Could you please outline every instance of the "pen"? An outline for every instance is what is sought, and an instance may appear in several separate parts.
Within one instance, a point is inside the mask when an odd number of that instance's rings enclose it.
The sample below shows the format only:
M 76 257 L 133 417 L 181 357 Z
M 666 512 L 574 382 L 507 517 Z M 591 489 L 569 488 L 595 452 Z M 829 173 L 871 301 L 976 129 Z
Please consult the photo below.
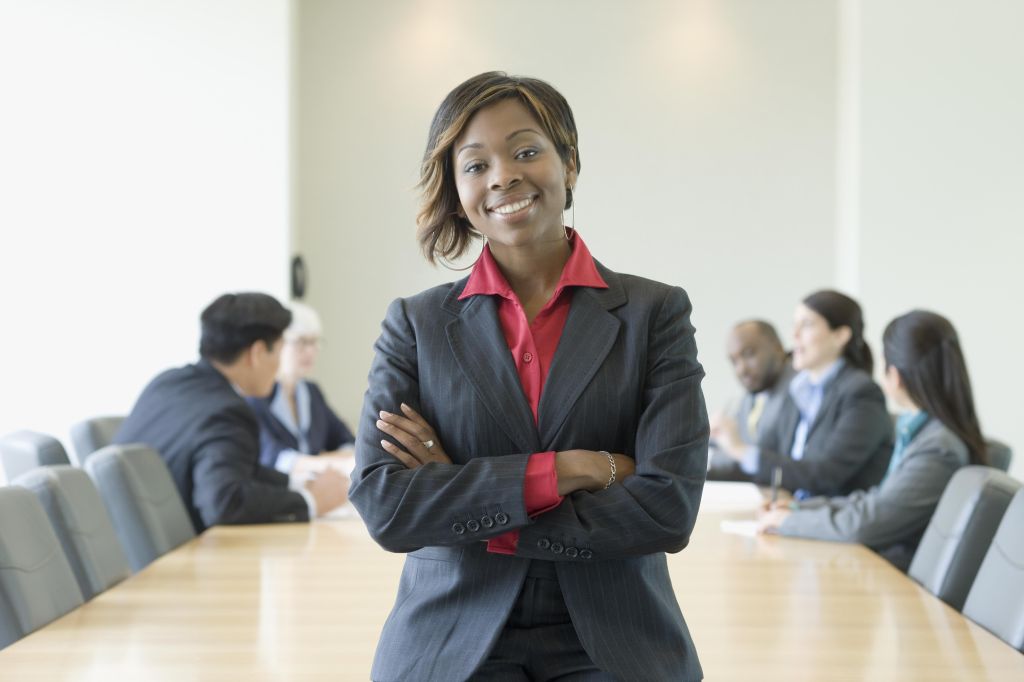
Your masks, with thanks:
M 781 467 L 777 466 L 772 469 L 771 488 L 771 508 L 775 507 L 777 501 L 779 488 L 781 484 L 782 476 L 782 471 Z

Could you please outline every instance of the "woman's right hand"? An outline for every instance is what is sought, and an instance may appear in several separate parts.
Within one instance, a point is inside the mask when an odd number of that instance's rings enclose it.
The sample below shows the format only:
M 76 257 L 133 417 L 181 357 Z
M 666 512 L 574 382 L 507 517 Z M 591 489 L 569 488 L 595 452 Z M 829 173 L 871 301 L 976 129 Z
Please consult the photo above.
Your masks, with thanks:
M 376 426 L 380 431 L 394 438 L 401 446 L 386 440 L 380 440 L 383 449 L 411 469 L 433 462 L 444 464 L 452 464 L 451 460 L 445 451 L 434 429 L 422 416 L 406 403 L 401 403 L 400 408 L 405 416 L 381 410 Z
M 556 470 L 558 482 L 558 494 L 563 496 L 578 490 L 598 491 L 606 487 L 611 476 L 611 467 L 607 455 L 603 452 L 579 449 L 556 452 Z M 616 467 L 616 475 L 615 482 L 618 483 L 635 473 L 635 462 L 632 458 L 622 454 L 612 453 Z

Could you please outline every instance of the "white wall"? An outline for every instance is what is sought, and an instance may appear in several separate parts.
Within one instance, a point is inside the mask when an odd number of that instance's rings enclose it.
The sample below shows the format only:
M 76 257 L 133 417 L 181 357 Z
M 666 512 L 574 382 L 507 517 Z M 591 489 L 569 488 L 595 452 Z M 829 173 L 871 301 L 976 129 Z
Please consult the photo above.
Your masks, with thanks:
M 895 3 L 878 0 L 860 0 L 860 97 L 859 292 L 877 348 L 884 325 L 893 317 L 915 307 L 929 308 L 948 316 L 958 328 L 967 358 L 984 432 L 1010 442 L 1017 452 L 1012 473 L 1024 479 L 1024 423 L 1020 418 L 1024 365 L 1020 362 L 1024 322 L 1020 312 L 1024 293 L 1024 81 L 1023 4 L 1009 0 L 945 3 L 911 0 Z
M 802 295 L 834 281 L 836 62 L 836 4 L 814 0 L 791 0 L 783 4 L 736 1 L 645 2 L 528 0 L 512 5 L 469 0 L 359 4 L 311 0 L 299 4 L 297 42 L 297 242 L 311 269 L 309 301 L 323 313 L 326 339 L 318 374 L 333 404 L 351 424 L 359 413 L 374 341 L 388 301 L 462 275 L 430 268 L 420 257 L 414 235 L 417 172 L 432 112 L 452 86 L 481 71 L 494 69 L 545 78 L 562 91 L 577 114 L 582 158 L 575 223 L 596 257 L 610 267 L 685 286 L 692 296 L 709 405 L 717 405 L 737 390 L 723 353 L 724 335 L 734 320 L 751 315 L 767 316 L 788 331 L 793 307 Z
M 218 294 L 230 290 L 262 290 L 282 297 L 286 292 L 289 197 L 288 178 L 290 7 L 288 0 L 182 0 L 142 3 L 131 0 L 37 0 L 0 4 L 0 195 L 0 294 L 2 298 L 0 434 L 27 427 L 65 438 L 71 422 L 101 413 L 127 413 L 144 384 L 159 370 L 196 358 L 199 311 Z

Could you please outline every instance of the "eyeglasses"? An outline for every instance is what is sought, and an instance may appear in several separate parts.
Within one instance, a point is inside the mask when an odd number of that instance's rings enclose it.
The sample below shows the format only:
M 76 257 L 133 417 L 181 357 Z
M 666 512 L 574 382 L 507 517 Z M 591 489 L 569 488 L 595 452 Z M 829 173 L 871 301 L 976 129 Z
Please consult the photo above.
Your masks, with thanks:
M 301 349 L 313 348 L 318 349 L 322 346 L 322 340 L 320 337 L 300 336 L 287 341 Z

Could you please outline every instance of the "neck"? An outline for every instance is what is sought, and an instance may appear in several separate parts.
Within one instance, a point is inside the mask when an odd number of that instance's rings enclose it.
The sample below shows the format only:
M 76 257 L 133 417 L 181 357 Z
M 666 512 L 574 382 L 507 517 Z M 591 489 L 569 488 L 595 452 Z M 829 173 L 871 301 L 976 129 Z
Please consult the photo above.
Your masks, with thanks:
M 901 396 L 897 401 L 899 406 L 907 413 L 916 413 L 921 411 L 921 408 L 912 400 L 907 396 Z
M 214 360 L 210 360 L 210 365 L 220 373 L 234 386 L 247 395 L 251 395 L 248 389 L 246 380 L 247 374 L 239 361 L 231 364 L 225 364 Z
M 839 358 L 836 358 L 821 366 L 814 368 L 808 368 L 808 373 L 811 379 L 817 384 Z
M 491 252 L 502 273 L 518 297 L 523 301 L 545 293 L 550 295 L 556 287 L 571 251 L 568 241 L 563 236 L 555 240 L 513 247 L 491 243 Z
M 279 376 L 277 380 L 280 389 L 285 392 L 286 395 L 290 396 L 294 394 L 299 378 L 295 376 Z

